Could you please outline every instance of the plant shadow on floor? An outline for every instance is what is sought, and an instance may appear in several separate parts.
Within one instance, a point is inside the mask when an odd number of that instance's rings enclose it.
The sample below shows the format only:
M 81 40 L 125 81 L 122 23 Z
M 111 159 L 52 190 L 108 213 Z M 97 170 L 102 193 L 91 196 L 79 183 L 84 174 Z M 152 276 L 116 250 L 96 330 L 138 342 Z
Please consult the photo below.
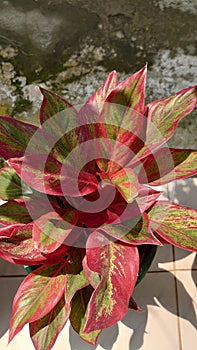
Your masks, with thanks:
M 134 298 L 142 310 L 142 312 L 137 312 L 129 309 L 126 315 L 121 322 L 131 330 L 131 333 L 128 350 L 141 350 L 144 342 L 144 335 L 146 332 L 149 306 L 159 307 L 163 308 L 167 311 L 176 316 L 177 314 L 177 310 L 175 290 L 175 284 L 176 284 L 181 296 L 180 304 L 184 303 L 188 305 L 189 311 L 184 308 L 179 310 L 179 317 L 188 321 L 193 327 L 197 328 L 194 305 L 191 297 L 186 290 L 182 282 L 177 279 L 172 272 L 160 268 L 157 273 L 148 272 L 144 279 L 136 288 L 134 292 Z M 119 334 L 119 325 L 116 325 L 104 330 L 101 334 L 98 340 L 98 345 L 99 345 L 106 350 L 112 350 L 113 346 L 117 339 Z M 92 350 L 97 348 L 96 346 L 92 346 L 87 344 L 78 337 L 70 326 L 69 339 L 71 350 Z M 191 273 L 194 283 L 196 283 L 197 274 L 192 269 Z M 183 251 L 181 258 L 188 256 L 191 253 L 187 251 Z M 193 267 L 195 266 L 196 262 L 194 262 Z
M 126 327 L 130 328 L 130 344 L 128 349 L 137 350 L 142 348 L 144 341 L 144 335 L 146 331 L 148 312 L 148 307 L 151 305 L 155 307 L 162 307 L 171 313 L 175 315 L 177 311 L 174 292 L 175 281 L 182 297 L 179 303 L 183 302 L 189 306 L 189 312 L 180 309 L 180 318 L 187 320 L 192 326 L 197 327 L 195 313 L 192 299 L 181 282 L 171 273 L 163 269 L 159 269 L 157 274 L 149 272 L 142 282 L 136 287 L 134 294 L 136 300 L 143 312 L 137 312 L 129 310 L 127 314 L 123 319 L 122 322 Z M 6 332 L 9 326 L 9 318 L 11 314 L 11 306 L 16 291 L 21 281 L 21 278 L 15 280 L 14 286 L 6 282 L 1 284 L 1 313 L 3 320 L 0 325 L 0 338 Z M 112 350 L 113 346 L 117 339 L 119 334 L 119 325 L 115 325 L 102 332 L 98 340 L 98 344 L 105 350 Z M 93 350 L 98 347 L 89 345 L 79 338 L 79 337 L 70 326 L 69 334 L 70 350 Z M 195 285 L 197 282 L 196 266 L 197 262 L 196 259 L 193 263 L 191 274 Z M 181 250 L 179 259 L 185 258 L 192 253 Z M 7 289 L 12 288 L 11 292 L 7 293 Z M 173 289 L 172 288 L 169 294 L 169 288 L 171 285 Z

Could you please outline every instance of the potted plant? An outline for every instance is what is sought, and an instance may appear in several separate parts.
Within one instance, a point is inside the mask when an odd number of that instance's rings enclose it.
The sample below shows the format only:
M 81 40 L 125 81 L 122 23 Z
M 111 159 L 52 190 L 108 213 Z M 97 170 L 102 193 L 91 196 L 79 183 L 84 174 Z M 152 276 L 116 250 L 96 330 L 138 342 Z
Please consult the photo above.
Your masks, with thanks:
M 8 164 L 0 170 L 0 198 L 6 202 L 0 206 L 0 257 L 15 264 L 29 265 L 31 271 L 23 281 L 17 292 L 13 302 L 13 310 L 10 323 L 9 342 L 29 322 L 30 335 L 36 350 L 48 350 L 52 348 L 59 334 L 69 318 L 74 329 L 84 341 L 95 345 L 102 329 L 109 327 L 124 317 L 128 308 L 139 309 L 132 297 L 133 288 L 148 268 L 158 245 L 169 244 L 191 251 L 197 251 L 197 211 L 167 201 L 159 200 L 161 192 L 157 189 L 160 185 L 197 174 L 197 150 L 169 148 L 166 143 L 174 134 L 179 121 L 193 110 L 197 104 L 197 87 L 187 88 L 170 97 L 152 102 L 145 106 L 145 92 L 146 66 L 139 71 L 119 84 L 116 72 L 109 74 L 102 86 L 96 91 L 82 107 L 75 107 L 59 96 L 42 88 L 43 101 L 40 112 L 40 127 L 22 122 L 8 116 L 0 116 L 0 154 Z

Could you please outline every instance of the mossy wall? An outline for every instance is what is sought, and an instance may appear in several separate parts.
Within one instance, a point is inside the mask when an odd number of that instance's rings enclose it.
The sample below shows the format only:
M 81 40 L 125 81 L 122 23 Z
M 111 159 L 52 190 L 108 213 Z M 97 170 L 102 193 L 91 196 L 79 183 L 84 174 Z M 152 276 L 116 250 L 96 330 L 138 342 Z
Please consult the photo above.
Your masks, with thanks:
M 10 114 L 17 118 L 37 122 L 41 97 L 37 85 L 42 85 L 62 95 L 74 103 L 81 103 L 93 92 L 111 70 L 116 69 L 122 79 L 148 63 L 149 72 L 147 84 L 147 101 L 169 95 L 185 87 L 197 84 L 197 53 L 196 34 L 197 12 L 196 0 L 165 0 L 161 1 L 153 0 L 67 0 L 16 0 L 0 1 L 0 114 Z M 176 146 L 189 147 L 197 147 L 197 119 L 195 111 L 192 116 L 181 122 L 176 136 L 172 141 Z

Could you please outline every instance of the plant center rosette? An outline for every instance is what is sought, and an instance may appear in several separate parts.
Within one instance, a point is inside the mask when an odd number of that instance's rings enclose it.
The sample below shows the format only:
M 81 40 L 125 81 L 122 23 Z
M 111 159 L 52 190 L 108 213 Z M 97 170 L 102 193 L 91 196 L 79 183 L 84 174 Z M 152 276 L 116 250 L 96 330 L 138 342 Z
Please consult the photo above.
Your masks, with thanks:
M 14 298 L 9 337 L 10 341 L 29 322 L 30 335 L 36 350 L 50 350 L 68 319 L 77 333 L 88 343 L 95 344 L 102 329 L 109 327 L 123 318 L 129 308 L 140 310 L 131 296 L 138 277 L 147 246 L 170 244 L 192 251 L 197 251 L 197 211 L 160 199 L 160 193 L 158 186 L 197 174 L 197 150 L 169 148 L 166 143 L 174 134 L 179 121 L 193 110 L 197 103 L 197 88 L 193 87 L 185 89 L 172 96 L 145 105 L 144 96 L 146 73 L 146 67 L 119 84 L 116 72 L 110 73 L 103 84 L 89 99 L 84 105 L 75 107 L 62 98 L 51 92 L 41 88 L 43 99 L 40 112 L 40 127 L 22 122 L 8 116 L 0 116 L 0 154 L 8 164 L 0 170 L 0 198 L 6 202 L 0 206 L 0 257 L 13 263 L 39 266 L 24 279 Z

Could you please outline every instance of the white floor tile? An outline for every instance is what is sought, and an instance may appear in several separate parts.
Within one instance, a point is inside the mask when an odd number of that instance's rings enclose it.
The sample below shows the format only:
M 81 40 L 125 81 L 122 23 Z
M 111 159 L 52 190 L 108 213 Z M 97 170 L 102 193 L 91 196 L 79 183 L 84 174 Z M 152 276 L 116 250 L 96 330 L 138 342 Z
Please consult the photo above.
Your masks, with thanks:
M 182 249 L 176 248 L 175 249 L 175 268 L 178 269 L 188 270 L 193 269 L 197 269 L 197 254 L 194 252 L 186 251 Z
M 122 322 L 105 330 L 100 337 L 97 347 L 90 346 L 80 340 L 77 334 L 67 326 L 60 335 L 53 349 L 54 350 L 108 350 L 118 350 L 122 349 L 127 350 L 158 350 L 158 348 L 161 350 L 168 348 L 168 350 L 179 350 L 178 343 L 178 339 L 175 296 L 174 285 L 174 278 L 170 273 L 149 273 L 135 290 L 135 299 L 144 311 L 139 313 L 129 310 Z M 8 335 L 6 332 L 8 328 L 12 300 L 21 279 L 17 278 L 8 279 L 6 278 L 1 278 L 1 284 L 4 288 L 1 288 L 0 296 L 1 303 L 4 307 L 2 311 L 4 316 L 1 328 L 0 350 L 33 350 L 33 346 L 28 335 L 28 327 L 25 327 L 22 332 L 17 335 L 13 341 L 8 347 L 6 347 Z
M 16 292 L 19 286 L 22 281 L 22 278 L 9 278 L 1 277 L 0 280 L 0 338 L 6 332 L 9 326 L 9 322 L 12 310 L 12 303 Z M 0 349 L 4 349 L 1 345 L 1 338 L 0 341 Z
M 168 272 L 164 273 L 148 273 L 144 280 L 142 282 L 136 289 L 134 293 L 135 300 L 144 311 L 141 313 L 136 313 L 132 311 L 124 318 L 123 322 L 134 329 L 134 333 L 131 337 L 130 342 L 130 347 L 127 349 L 134 350 L 158 350 L 156 349 L 163 350 L 167 349 L 170 350 L 179 350 L 178 326 L 176 312 L 177 312 L 176 305 L 176 300 L 174 278 L 172 274 Z
M 173 259 L 172 246 L 170 245 L 164 245 L 166 246 L 159 247 L 158 246 L 157 251 L 153 261 L 149 270 L 150 271 L 161 271 L 161 269 L 168 270 L 173 270 L 174 265 L 173 264 Z
M 173 201 L 182 205 L 187 206 L 192 208 L 197 209 L 197 178 L 195 177 L 191 178 L 174 181 L 174 196 Z
M 27 274 L 23 266 L 24 265 L 18 265 L 10 263 L 0 258 L 0 276 L 20 275 L 27 275 Z
M 195 350 L 197 342 L 197 291 L 196 287 L 197 281 L 197 271 L 176 271 L 177 282 L 178 292 L 179 310 L 180 318 L 179 318 L 181 334 L 181 341 L 183 350 Z

